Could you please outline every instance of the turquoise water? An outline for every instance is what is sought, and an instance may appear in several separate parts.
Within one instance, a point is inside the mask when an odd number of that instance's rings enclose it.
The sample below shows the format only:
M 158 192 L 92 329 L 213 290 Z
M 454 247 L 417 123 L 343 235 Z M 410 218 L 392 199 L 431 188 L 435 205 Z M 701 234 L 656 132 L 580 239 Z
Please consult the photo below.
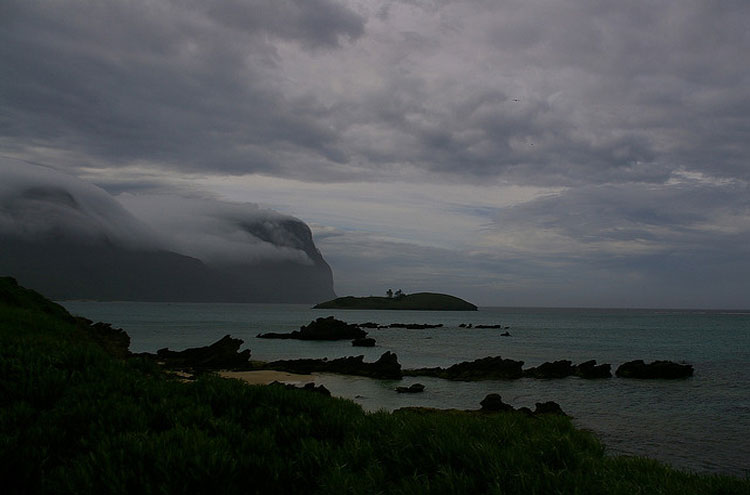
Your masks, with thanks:
M 377 359 L 385 350 L 396 352 L 403 367 L 447 366 L 457 362 L 495 355 L 525 361 L 525 367 L 567 358 L 576 363 L 591 359 L 617 366 L 632 359 L 685 361 L 695 366 L 695 377 L 678 381 L 639 381 L 614 378 L 592 381 L 579 379 L 455 382 L 423 377 L 404 379 L 399 385 L 421 382 L 427 387 L 423 394 L 397 394 L 393 390 L 397 382 L 330 375 L 316 376 L 316 381 L 325 385 L 333 394 L 354 400 L 368 410 L 389 409 L 412 405 L 445 408 L 475 409 L 486 394 L 494 391 L 515 407 L 534 406 L 535 402 L 553 400 L 575 418 L 576 424 L 599 434 L 611 453 L 650 456 L 687 470 L 727 473 L 743 477 L 750 474 L 750 312 L 645 310 L 482 308 L 477 312 L 315 310 L 297 305 L 63 302 L 72 313 L 121 326 L 132 336 L 131 351 L 154 351 L 165 346 L 175 350 L 208 344 L 227 334 L 243 339 L 255 360 L 334 357 L 364 354 L 366 362 Z M 348 341 L 328 342 L 256 339 L 258 332 L 289 332 L 316 318 L 330 315 L 352 323 L 443 323 L 443 328 L 421 330 L 375 329 L 368 332 L 379 344 L 374 348 L 353 348 Z M 503 330 L 458 328 L 459 323 L 508 325 L 512 337 L 501 337 Z

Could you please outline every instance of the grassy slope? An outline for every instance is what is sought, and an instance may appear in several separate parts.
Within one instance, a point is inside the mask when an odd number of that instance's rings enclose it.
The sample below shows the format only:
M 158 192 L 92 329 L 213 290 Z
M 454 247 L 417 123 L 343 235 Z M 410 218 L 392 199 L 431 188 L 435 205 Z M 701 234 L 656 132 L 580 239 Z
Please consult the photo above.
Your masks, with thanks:
M 355 297 L 351 296 L 343 297 L 321 303 L 314 307 L 322 309 L 366 309 L 389 310 L 434 310 L 473 311 L 477 309 L 475 305 L 456 297 L 444 294 L 430 293 L 416 293 L 397 298 L 392 298 L 372 296 L 366 297 Z
M 366 414 L 352 402 L 276 386 L 258 387 L 207 375 L 190 384 L 171 380 L 147 361 L 115 359 L 92 341 L 61 308 L 0 278 L 0 475 L 5 493 L 395 493 L 707 493 L 750 493 L 750 483 L 730 478 L 684 474 L 649 460 L 604 457 L 602 445 L 590 434 L 574 429 L 567 417 L 528 418 L 518 413 L 491 415 L 410 411 Z

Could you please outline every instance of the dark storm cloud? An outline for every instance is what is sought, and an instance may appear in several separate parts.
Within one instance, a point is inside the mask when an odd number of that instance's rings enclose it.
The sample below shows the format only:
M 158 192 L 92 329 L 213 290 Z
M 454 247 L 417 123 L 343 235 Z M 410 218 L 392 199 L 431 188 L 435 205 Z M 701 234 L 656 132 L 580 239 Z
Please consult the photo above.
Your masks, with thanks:
M 3 2 L 0 54 L 4 72 L 2 80 L 3 110 L 0 125 L 6 149 L 40 146 L 82 150 L 94 162 L 97 158 L 113 164 L 143 160 L 178 167 L 238 171 L 269 170 L 278 167 L 279 154 L 300 150 L 336 163 L 342 156 L 334 147 L 336 136 L 317 120 L 315 101 L 289 100 L 275 88 L 277 57 L 273 42 L 287 40 L 309 49 L 334 49 L 342 39 L 361 36 L 364 22 L 354 13 L 331 0 L 296 1 L 221 2 L 217 8 L 206 2 Z
M 748 2 L 560 2 L 537 1 L 387 2 L 351 6 L 333 0 L 140 2 L 3 2 L 0 38 L 0 60 L 3 64 L 2 145 L 18 154 L 41 149 L 78 150 L 78 165 L 106 166 L 147 162 L 153 166 L 235 173 L 257 172 L 316 180 L 341 180 L 385 176 L 404 165 L 472 182 L 497 177 L 515 182 L 551 185 L 665 180 L 676 166 L 728 177 L 748 177 L 750 129 L 750 72 L 744 60 L 750 49 Z

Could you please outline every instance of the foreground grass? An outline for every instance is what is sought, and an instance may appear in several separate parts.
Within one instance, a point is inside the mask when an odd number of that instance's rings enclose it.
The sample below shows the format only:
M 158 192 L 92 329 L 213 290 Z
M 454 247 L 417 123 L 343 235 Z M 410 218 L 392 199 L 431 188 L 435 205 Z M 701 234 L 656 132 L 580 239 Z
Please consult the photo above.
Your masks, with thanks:
M 63 309 L 0 278 L 0 475 L 4 493 L 547 493 L 750 493 L 750 483 L 732 478 L 686 474 L 645 459 L 605 457 L 601 444 L 590 434 L 574 429 L 566 417 L 529 418 L 515 413 L 490 415 L 420 411 L 366 414 L 355 403 L 277 386 L 259 387 L 207 375 L 189 384 L 171 379 L 147 360 L 117 360 L 100 348 Z

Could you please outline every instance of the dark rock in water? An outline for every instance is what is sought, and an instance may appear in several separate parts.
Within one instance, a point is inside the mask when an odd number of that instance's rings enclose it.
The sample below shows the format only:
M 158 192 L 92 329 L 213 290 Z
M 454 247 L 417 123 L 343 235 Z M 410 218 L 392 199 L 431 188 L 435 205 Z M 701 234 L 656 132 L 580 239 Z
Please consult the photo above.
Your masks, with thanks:
M 500 395 L 496 393 L 489 393 L 480 403 L 482 411 L 492 412 L 509 411 L 513 411 L 514 409 L 511 405 L 504 403 Z
M 404 386 L 400 386 L 395 389 L 397 393 L 419 393 L 424 391 L 425 387 L 423 384 L 415 383 L 408 387 Z
M 575 376 L 587 379 L 611 378 L 611 364 L 605 364 L 597 365 L 595 360 L 590 360 L 575 366 Z
M 541 403 L 536 403 L 534 413 L 535 415 L 544 414 L 551 414 L 558 415 L 567 416 L 556 402 L 552 401 Z
M 439 328 L 443 327 L 443 324 L 421 324 L 413 323 L 409 324 L 401 323 L 393 323 L 389 325 L 388 324 L 388 328 L 393 328 L 416 329 L 426 329 Z
M 477 325 L 473 328 L 480 329 L 502 329 L 503 327 L 503 325 L 498 324 L 496 325 Z
M 360 338 L 352 340 L 352 346 L 365 347 L 374 347 L 376 343 L 375 339 L 370 337 L 366 337 L 364 338 Z
M 642 360 L 635 360 L 623 364 L 618 367 L 616 371 L 616 376 L 624 378 L 649 379 L 679 379 L 693 376 L 693 366 L 688 364 L 681 364 L 670 361 L 657 361 L 647 364 Z
M 323 359 L 309 359 L 281 360 L 268 363 L 262 368 L 305 374 L 316 372 L 325 372 L 361 376 L 382 379 L 400 379 L 402 375 L 401 370 L 396 354 L 386 351 L 376 362 L 365 364 L 363 355 L 339 358 L 331 360 Z
M 368 322 L 364 323 L 360 323 L 358 326 L 362 328 L 364 328 L 375 329 L 380 327 L 380 325 L 376 323 L 372 322 Z
M 530 368 L 524 371 L 524 376 L 533 378 L 544 379 L 555 379 L 564 378 L 573 375 L 575 371 L 571 361 L 567 360 L 561 360 L 553 362 L 546 362 L 536 367 Z
M 504 337 L 508 337 L 511 336 L 510 332 L 506 331 L 501 334 L 500 335 Z
M 403 374 L 411 376 L 431 376 L 445 379 L 466 381 L 498 379 L 517 379 L 523 376 L 522 366 L 524 361 L 517 361 L 509 359 L 504 359 L 498 356 L 478 359 L 470 362 L 464 362 L 453 365 L 447 368 L 424 368 L 405 370 Z
M 256 338 L 273 339 L 299 339 L 298 335 L 299 331 L 295 331 L 290 333 L 276 333 L 272 332 L 266 333 L 261 333 L 256 336 Z
M 174 351 L 164 348 L 157 351 L 156 358 L 164 362 L 166 368 L 181 369 L 199 369 L 203 370 L 232 369 L 250 369 L 249 359 L 251 353 L 249 349 L 239 352 L 239 348 L 244 342 L 240 339 L 234 339 L 227 335 L 218 341 L 208 346 L 196 348 L 191 348 L 181 351 Z
M 259 338 L 282 339 L 317 340 L 349 340 L 363 338 L 367 335 L 366 331 L 362 330 L 359 326 L 335 319 L 332 315 L 326 318 L 319 318 L 308 324 L 300 327 L 300 330 L 286 334 L 272 333 L 260 334 L 256 336 Z

